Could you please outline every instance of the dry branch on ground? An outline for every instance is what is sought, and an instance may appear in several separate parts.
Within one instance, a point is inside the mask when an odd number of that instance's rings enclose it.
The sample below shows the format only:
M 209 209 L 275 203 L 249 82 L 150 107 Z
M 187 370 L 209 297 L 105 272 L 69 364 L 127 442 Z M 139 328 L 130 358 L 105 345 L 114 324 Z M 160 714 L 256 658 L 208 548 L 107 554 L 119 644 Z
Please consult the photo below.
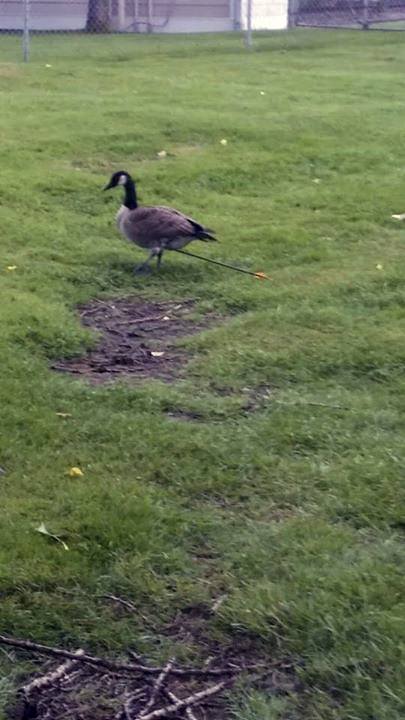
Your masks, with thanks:
M 52 667 L 23 685 L 18 692 L 19 702 L 14 706 L 12 714 L 13 720 L 26 720 L 35 718 L 39 720 L 90 720 L 96 716 L 100 720 L 157 720 L 165 718 L 197 720 L 194 708 L 208 708 L 211 699 L 231 687 L 240 673 L 256 671 L 266 672 L 263 665 L 244 665 L 226 664 L 201 668 L 177 666 L 173 657 L 163 666 L 156 666 L 143 662 L 118 662 L 85 653 L 82 649 L 72 651 L 0 635 L 0 644 L 37 654 L 63 659 L 63 663 Z

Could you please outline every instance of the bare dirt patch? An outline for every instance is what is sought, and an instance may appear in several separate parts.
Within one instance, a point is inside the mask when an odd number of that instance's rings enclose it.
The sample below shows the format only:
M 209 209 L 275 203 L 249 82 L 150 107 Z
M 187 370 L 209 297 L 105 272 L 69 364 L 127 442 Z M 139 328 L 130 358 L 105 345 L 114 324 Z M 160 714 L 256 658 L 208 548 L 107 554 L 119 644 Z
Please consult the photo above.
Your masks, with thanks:
M 82 376 L 93 382 L 102 382 L 128 376 L 140 378 L 150 377 L 171 380 L 178 376 L 182 368 L 190 358 L 190 353 L 176 346 L 175 340 L 198 332 L 206 327 L 215 319 L 210 315 L 197 322 L 191 319 L 191 313 L 195 303 L 193 299 L 165 302 L 151 302 L 138 297 L 130 297 L 106 301 L 94 300 L 87 304 L 79 307 L 80 320 L 85 326 L 100 332 L 100 341 L 95 349 L 91 350 L 79 358 L 62 359 L 51 365 L 52 369 Z
M 206 658 L 203 666 L 209 667 L 232 667 L 257 668 L 257 672 L 250 673 L 248 684 L 252 687 L 263 690 L 274 695 L 283 695 L 295 692 L 301 692 L 303 687 L 296 670 L 301 663 L 297 658 L 278 658 L 274 660 L 269 659 L 268 652 L 256 637 L 247 632 L 240 631 L 225 640 L 214 639 L 209 632 L 209 620 L 213 619 L 226 597 L 224 594 L 218 598 L 211 608 L 203 603 L 186 606 L 178 610 L 174 619 L 163 628 L 163 634 L 175 642 L 188 647 L 193 647 L 197 656 L 201 654 Z M 227 717 L 226 712 L 223 717 Z

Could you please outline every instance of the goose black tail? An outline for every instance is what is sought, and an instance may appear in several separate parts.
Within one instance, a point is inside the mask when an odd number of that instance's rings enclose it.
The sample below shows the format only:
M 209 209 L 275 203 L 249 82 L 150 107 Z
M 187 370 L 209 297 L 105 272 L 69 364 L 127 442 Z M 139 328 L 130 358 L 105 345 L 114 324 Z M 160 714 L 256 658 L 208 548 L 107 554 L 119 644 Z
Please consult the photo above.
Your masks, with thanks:
M 216 241 L 217 241 L 217 238 L 213 235 L 213 231 L 208 229 L 203 229 L 203 230 L 197 233 L 198 240 L 199 239 L 207 242 Z
M 215 231 L 209 228 L 207 228 L 194 221 L 190 219 L 188 220 L 192 224 L 195 238 L 205 241 L 217 241 L 217 238 L 215 236 Z

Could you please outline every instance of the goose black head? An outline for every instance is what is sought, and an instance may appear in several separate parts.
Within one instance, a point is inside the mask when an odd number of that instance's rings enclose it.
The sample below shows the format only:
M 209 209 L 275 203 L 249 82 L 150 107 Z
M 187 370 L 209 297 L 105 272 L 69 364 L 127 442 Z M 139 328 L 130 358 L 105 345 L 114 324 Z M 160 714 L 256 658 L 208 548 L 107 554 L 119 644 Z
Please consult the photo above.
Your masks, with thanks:
M 108 184 L 102 189 L 105 190 L 111 189 L 118 186 L 122 186 L 127 187 L 128 184 L 133 184 L 133 181 L 129 173 L 125 171 L 119 171 L 114 173 L 113 173 L 110 179 Z

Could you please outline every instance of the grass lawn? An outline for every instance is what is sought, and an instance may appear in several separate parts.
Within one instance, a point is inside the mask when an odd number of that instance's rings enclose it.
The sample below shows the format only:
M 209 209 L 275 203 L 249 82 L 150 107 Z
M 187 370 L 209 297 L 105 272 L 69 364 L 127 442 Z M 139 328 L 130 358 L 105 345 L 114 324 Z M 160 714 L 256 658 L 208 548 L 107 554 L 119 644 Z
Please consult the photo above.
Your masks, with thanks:
M 19 39 L 0 36 L 1 141 L 0 384 L 1 429 L 0 632 L 117 656 L 131 646 L 153 658 L 198 658 L 198 643 L 167 635 L 163 628 L 185 607 L 225 600 L 204 627 L 215 644 L 243 643 L 272 660 L 291 660 L 300 683 L 277 694 L 242 689 L 230 698 L 230 716 L 242 720 L 398 720 L 405 717 L 404 394 L 405 227 L 389 217 L 405 210 L 405 37 L 400 33 L 302 32 L 258 35 L 253 52 L 246 54 L 239 36 L 163 37 L 34 37 L 31 64 L 19 64 Z M 215 311 L 223 320 L 185 343 L 194 352 L 184 378 L 172 384 L 156 381 L 95 386 L 48 370 L 52 359 L 83 352 L 95 339 L 76 319 L 76 303 L 132 293 L 154 300 L 196 298 L 198 312 Z M 270 273 L 268 284 L 172 253 L 159 274 L 134 278 L 131 267 L 144 256 L 119 238 L 113 222 L 120 194 L 99 192 L 112 170 L 131 170 L 138 180 L 141 202 L 174 205 L 217 230 L 221 243 L 200 248 L 212 257 Z M 4 705 L 28 663 L 0 649 L 0 704 Z M 101 597 L 108 592 L 128 598 L 139 608 L 139 615 L 120 613 Z M 270 387 L 270 397 L 252 413 L 243 412 L 247 395 Z M 68 542 L 69 552 L 34 530 L 41 522 Z M 173 421 L 167 410 L 198 413 L 199 422 Z M 70 478 L 70 467 L 80 466 L 84 477 Z

